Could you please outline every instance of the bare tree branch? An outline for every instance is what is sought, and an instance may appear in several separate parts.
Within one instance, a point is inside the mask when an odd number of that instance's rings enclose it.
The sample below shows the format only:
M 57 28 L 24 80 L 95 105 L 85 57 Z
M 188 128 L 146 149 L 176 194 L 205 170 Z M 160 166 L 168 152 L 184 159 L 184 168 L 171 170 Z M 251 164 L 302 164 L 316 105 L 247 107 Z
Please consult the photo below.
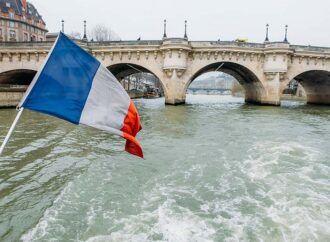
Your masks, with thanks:
M 70 33 L 69 36 L 74 39 L 81 39 L 81 34 L 78 32 L 74 32 L 74 31 Z
M 91 35 L 90 35 L 94 41 L 116 41 L 120 40 L 120 37 L 110 28 L 100 24 L 99 24 L 95 26 L 94 27 L 91 31 Z

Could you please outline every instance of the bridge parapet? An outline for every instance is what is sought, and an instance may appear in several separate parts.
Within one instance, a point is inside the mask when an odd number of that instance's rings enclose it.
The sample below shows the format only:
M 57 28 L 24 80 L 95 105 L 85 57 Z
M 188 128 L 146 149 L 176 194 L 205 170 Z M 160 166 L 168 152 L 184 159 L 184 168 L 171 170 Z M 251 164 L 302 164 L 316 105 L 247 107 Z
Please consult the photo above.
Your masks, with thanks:
M 193 48 L 208 48 L 206 47 L 215 48 L 224 47 L 243 48 L 264 48 L 265 44 L 257 43 L 244 42 L 230 41 L 190 41 L 189 43 L 191 44 Z
M 265 56 L 263 70 L 264 68 L 264 73 L 268 74 L 268 73 L 272 74 L 277 73 L 286 73 L 288 69 L 288 55 L 292 53 L 292 49 L 291 51 L 289 43 L 281 42 L 277 42 L 275 43 L 270 43 L 265 45 L 264 54 Z
M 307 45 L 309 46 L 299 45 L 290 45 L 290 47 L 297 51 L 302 51 L 313 52 L 317 52 L 330 53 L 330 47 L 325 47 L 313 46 Z
M 29 48 L 33 47 L 34 48 L 38 48 L 46 46 L 50 46 L 50 47 L 55 43 L 52 41 L 44 41 L 40 42 L 0 42 L 0 48 Z
M 161 45 L 163 41 L 159 40 L 141 40 L 139 41 L 111 41 L 93 42 L 87 42 L 87 46 L 91 48 L 96 47 L 101 47 L 108 46 L 106 47 L 117 46 L 159 46 Z M 80 40 L 79 42 L 81 42 Z
M 252 53 L 266 55 L 277 53 L 279 53 L 296 56 L 301 55 L 321 57 L 326 59 L 330 58 L 330 48 L 328 47 L 307 46 L 299 45 L 289 45 L 288 43 L 280 42 L 271 42 L 267 44 L 253 43 L 241 43 L 233 41 L 188 41 L 185 39 L 173 38 L 162 40 L 129 41 L 86 42 L 80 40 L 76 41 L 80 46 L 90 52 L 100 52 L 104 51 L 111 52 L 119 52 L 140 51 L 154 51 L 167 52 L 173 50 L 189 51 L 189 53 L 196 52 L 212 52 L 219 53 L 223 52 L 246 53 Z M 29 52 L 33 53 L 44 52 L 50 49 L 54 42 L 50 41 L 45 42 L 0 42 L 0 53 L 12 53 Z

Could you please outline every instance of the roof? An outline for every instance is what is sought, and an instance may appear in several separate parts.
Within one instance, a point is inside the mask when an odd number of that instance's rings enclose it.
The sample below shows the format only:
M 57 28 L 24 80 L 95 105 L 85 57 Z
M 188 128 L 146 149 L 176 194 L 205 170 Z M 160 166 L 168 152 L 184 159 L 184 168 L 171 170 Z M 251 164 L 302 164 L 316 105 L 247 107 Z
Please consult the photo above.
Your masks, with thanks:
M 0 11 L 4 13 L 8 13 L 10 8 L 11 9 L 16 13 L 14 14 L 21 16 L 25 15 L 27 19 L 34 19 L 35 21 L 39 21 L 41 20 L 44 24 L 42 17 L 34 6 L 34 5 L 28 2 L 27 3 L 27 8 L 25 12 L 23 6 L 23 5 L 21 0 L 0 0 Z

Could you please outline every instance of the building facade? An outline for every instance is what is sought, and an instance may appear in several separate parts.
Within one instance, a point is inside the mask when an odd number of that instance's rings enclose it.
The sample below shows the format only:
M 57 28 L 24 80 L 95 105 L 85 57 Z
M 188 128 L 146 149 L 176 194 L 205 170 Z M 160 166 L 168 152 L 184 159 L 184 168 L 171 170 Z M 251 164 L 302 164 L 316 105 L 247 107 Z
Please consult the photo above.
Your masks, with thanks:
M 28 42 L 45 41 L 47 32 L 46 25 L 42 17 L 38 12 L 36 8 L 30 3 L 25 0 L 0 0 L 0 42 Z

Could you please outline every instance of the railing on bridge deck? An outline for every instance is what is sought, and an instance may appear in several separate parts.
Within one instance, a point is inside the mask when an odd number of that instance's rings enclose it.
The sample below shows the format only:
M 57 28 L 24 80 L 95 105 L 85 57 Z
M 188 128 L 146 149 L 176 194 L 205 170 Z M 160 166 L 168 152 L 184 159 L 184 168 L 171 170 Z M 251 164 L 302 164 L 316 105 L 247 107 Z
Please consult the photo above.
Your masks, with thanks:
M 75 40 L 80 46 L 89 48 L 88 47 L 115 46 L 141 46 L 145 45 L 154 46 L 160 46 L 166 41 L 174 44 L 180 42 L 185 42 L 189 44 L 194 48 L 211 47 L 232 47 L 255 48 L 262 49 L 266 47 L 265 43 L 238 42 L 236 41 L 188 41 L 184 39 L 176 38 L 170 38 L 163 40 L 135 40 L 113 41 L 99 41 L 101 42 L 94 41 L 90 41 L 86 42 L 81 40 Z M 18 48 L 16 47 L 25 48 L 38 48 L 45 47 L 49 48 L 53 45 L 54 41 L 45 41 L 41 42 L 0 42 L 0 47 L 13 48 Z M 326 53 L 330 53 L 330 47 L 326 47 L 305 45 L 289 45 L 289 48 L 298 51 L 322 52 Z M 268 45 L 285 44 L 285 42 L 269 42 Z
M 54 41 L 44 41 L 40 42 L 40 41 L 38 42 L 0 42 L 0 47 L 37 47 L 52 46 L 54 43 Z
M 160 45 L 162 44 L 162 40 L 139 40 L 141 41 L 133 40 L 130 40 L 126 41 L 100 41 L 102 42 L 91 41 L 87 42 L 87 46 L 111 46 L 128 45 Z M 80 44 L 80 41 L 79 42 Z
M 292 48 L 296 50 L 300 50 L 320 52 L 330 52 L 330 47 L 323 47 L 317 46 L 313 46 L 307 45 L 309 46 L 299 45 L 290 45 L 290 48 Z
M 194 46 L 199 46 L 197 45 L 203 46 L 207 45 L 216 46 L 228 46 L 241 47 L 258 48 L 264 48 L 265 46 L 265 44 L 259 43 L 241 42 L 233 41 L 191 41 L 188 43 L 190 43 Z

